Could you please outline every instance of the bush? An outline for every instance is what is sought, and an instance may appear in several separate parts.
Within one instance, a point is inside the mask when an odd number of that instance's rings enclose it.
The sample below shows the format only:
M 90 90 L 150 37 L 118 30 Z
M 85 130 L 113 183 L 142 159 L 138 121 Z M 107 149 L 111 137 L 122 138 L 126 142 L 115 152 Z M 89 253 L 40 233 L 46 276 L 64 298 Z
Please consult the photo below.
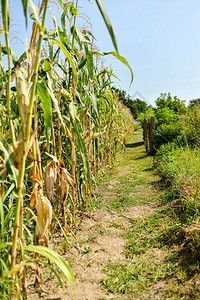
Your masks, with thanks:
M 184 135 L 181 133 L 182 127 L 181 123 L 178 121 L 173 122 L 175 123 L 161 123 L 161 125 L 160 126 L 156 126 L 156 128 L 154 140 L 154 145 L 155 149 L 159 149 L 161 145 L 169 143 L 176 143 L 183 146 L 186 143 Z
M 151 107 L 149 107 L 144 113 L 140 113 L 138 116 L 139 121 L 143 129 L 144 125 L 144 124 L 145 116 L 149 122 L 152 116 L 155 116 L 155 112 L 153 108 Z
M 163 145 L 157 153 L 155 159 L 157 169 L 162 177 L 164 177 L 171 186 L 175 193 L 178 192 L 179 196 L 186 199 L 195 200 L 197 206 L 200 199 L 199 187 L 200 181 L 200 150 L 178 148 L 174 143 L 173 145 L 167 144 L 168 145 Z
M 182 116 L 182 132 L 185 136 L 189 145 L 192 146 L 200 146 L 200 106 L 194 106 L 189 109 L 188 110 L 186 114 Z
M 158 110 L 157 109 L 156 116 L 156 122 L 158 126 L 164 123 L 167 124 L 168 124 L 172 123 L 178 119 L 178 114 L 176 113 L 172 110 L 167 107 L 163 108 L 162 108 Z

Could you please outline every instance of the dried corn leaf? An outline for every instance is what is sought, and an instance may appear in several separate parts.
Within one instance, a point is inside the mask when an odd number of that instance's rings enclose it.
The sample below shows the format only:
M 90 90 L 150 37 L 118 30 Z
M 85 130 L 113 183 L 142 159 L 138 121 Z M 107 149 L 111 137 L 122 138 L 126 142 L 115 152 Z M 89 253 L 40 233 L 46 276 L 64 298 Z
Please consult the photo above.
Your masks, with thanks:
M 25 262 L 21 261 L 20 263 L 15 265 L 7 274 L 6 276 L 9 278 L 12 277 L 13 274 L 21 273 L 22 274 L 25 267 L 29 267 L 36 271 L 38 270 L 38 264 L 31 262 Z
M 66 200 L 68 196 L 70 186 L 68 182 L 65 180 L 63 176 L 61 176 L 60 181 L 60 187 L 59 185 L 60 191 L 60 195 L 62 200 Z
M 35 170 L 35 165 L 33 164 L 30 168 L 29 173 L 29 177 L 31 181 L 33 187 L 35 184 L 35 178 L 40 178 L 40 177 L 39 173 L 40 174 L 38 166 L 38 164 L 36 164 L 36 168 Z
M 53 155 L 46 152 L 45 152 L 47 156 L 48 156 L 56 163 L 58 163 L 59 162 L 57 158 L 55 158 L 57 157 Z
M 23 150 L 24 145 L 23 144 L 22 138 L 22 134 L 20 133 L 17 140 L 16 145 L 16 147 L 13 152 L 14 158 L 14 165 L 18 170 L 19 168 L 19 166 L 21 162 L 23 155 L 24 155 Z M 31 134 L 30 139 L 29 146 L 25 154 L 26 157 L 29 151 L 32 146 L 36 132 L 36 130 L 34 130 Z
M 56 162 L 54 160 L 50 160 L 47 165 L 46 172 L 45 183 L 46 181 L 46 192 L 48 196 L 48 197 L 52 202 L 54 195 L 54 183 L 56 182 L 58 169 L 57 166 Z
M 6 172 L 7 170 L 5 162 L 3 158 L 1 156 L 0 159 L 0 176 L 4 182 L 6 176 Z
M 16 82 L 18 98 L 18 105 L 19 111 L 23 126 L 25 126 L 27 118 L 28 109 L 29 101 L 27 89 L 27 86 L 23 75 L 21 69 L 19 65 L 16 68 Z
M 59 174 L 60 178 L 60 186 L 59 184 L 61 198 L 63 201 L 67 199 L 69 191 L 70 186 L 74 187 L 75 184 L 73 179 L 72 179 L 71 175 L 66 169 L 64 166 L 64 163 L 62 159 L 60 161 L 60 165 L 59 170 L 60 170 Z
M 50 227 L 51 222 L 52 218 L 52 207 L 50 201 L 44 196 L 41 188 L 39 188 L 36 199 L 36 207 L 35 205 L 37 212 L 37 222 L 35 232 L 36 237 L 38 241 L 44 238 L 46 241 L 47 243 L 48 239 L 48 230 Z
M 60 168 L 60 176 L 64 178 L 62 179 L 70 185 L 70 186 L 74 187 L 75 185 L 75 183 L 71 175 L 65 168 L 61 167 Z

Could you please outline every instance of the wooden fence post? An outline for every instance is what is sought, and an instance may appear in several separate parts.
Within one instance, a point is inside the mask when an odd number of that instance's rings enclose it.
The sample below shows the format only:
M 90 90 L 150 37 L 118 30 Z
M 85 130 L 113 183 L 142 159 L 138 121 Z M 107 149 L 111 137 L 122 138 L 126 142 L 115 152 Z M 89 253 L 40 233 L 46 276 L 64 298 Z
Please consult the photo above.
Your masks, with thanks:
M 145 116 L 144 123 L 144 141 L 146 150 L 148 153 L 148 122 Z
M 151 117 L 150 128 L 150 133 L 149 144 L 151 154 L 153 151 L 154 153 L 154 141 L 155 125 L 155 116 L 153 116 Z

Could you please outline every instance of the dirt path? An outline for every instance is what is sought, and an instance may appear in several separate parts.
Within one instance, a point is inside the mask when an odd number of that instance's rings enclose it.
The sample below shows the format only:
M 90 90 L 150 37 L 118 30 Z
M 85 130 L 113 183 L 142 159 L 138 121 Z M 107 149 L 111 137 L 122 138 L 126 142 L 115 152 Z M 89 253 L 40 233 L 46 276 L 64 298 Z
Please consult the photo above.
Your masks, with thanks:
M 133 134 L 132 140 L 128 141 L 126 147 L 126 152 L 119 155 L 114 168 L 108 171 L 96 191 L 97 197 L 100 207 L 94 211 L 92 218 L 84 217 L 80 230 L 76 234 L 80 249 L 76 247 L 65 249 L 63 244 L 57 245 L 58 250 L 69 263 L 76 280 L 75 287 L 77 298 L 79 300 L 128 299 L 133 299 L 133 292 L 117 295 L 109 286 L 109 281 L 106 280 L 108 273 L 104 271 L 109 263 L 113 263 L 122 264 L 127 261 L 127 254 L 126 250 L 127 238 L 126 236 L 134 221 L 143 220 L 148 216 L 154 214 L 158 208 L 158 199 L 161 192 L 159 182 L 160 178 L 152 172 L 152 157 L 146 155 L 142 140 L 142 135 L 140 130 Z M 63 291 L 50 275 L 46 277 L 44 286 L 46 291 L 39 296 L 45 299 L 74 299 L 73 292 L 67 281 Z M 163 255 L 162 250 L 154 251 L 153 257 L 159 261 Z M 39 299 L 38 295 L 32 294 L 28 299 Z

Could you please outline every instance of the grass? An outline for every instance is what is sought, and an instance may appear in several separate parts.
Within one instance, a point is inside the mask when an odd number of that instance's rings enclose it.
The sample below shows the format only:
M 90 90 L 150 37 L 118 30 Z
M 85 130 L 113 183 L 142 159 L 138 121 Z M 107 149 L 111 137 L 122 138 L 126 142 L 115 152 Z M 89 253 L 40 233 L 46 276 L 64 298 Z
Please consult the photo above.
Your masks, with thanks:
M 134 140 L 128 140 L 126 146 L 126 150 L 124 153 L 120 153 L 117 157 L 117 161 L 116 165 L 106 172 L 100 182 L 100 193 L 97 195 L 101 198 L 105 199 L 105 201 L 108 205 L 109 209 L 116 210 L 116 211 L 123 210 L 123 208 L 152 202 L 157 198 L 158 190 L 156 184 L 161 179 L 157 175 L 152 172 L 152 168 L 153 164 L 151 156 L 146 155 L 144 147 L 142 143 L 142 138 L 141 129 L 140 129 L 134 133 Z M 133 146 L 137 144 L 137 147 Z
M 110 261 L 107 266 L 105 270 L 108 276 L 107 278 L 101 281 L 107 288 L 109 292 L 117 294 L 132 294 L 136 295 L 151 285 L 154 284 L 160 280 L 165 279 L 167 275 L 171 273 L 174 269 L 174 264 L 170 262 L 160 265 L 160 263 L 152 263 L 154 262 L 148 263 L 142 257 L 134 261 L 127 260 L 122 263 Z
M 174 207 L 168 203 L 173 203 L 174 197 L 174 192 L 171 187 L 166 187 L 153 169 L 153 158 L 145 153 L 144 147 L 141 143 L 141 130 L 134 133 L 134 143 L 132 140 L 128 141 L 126 152 L 118 156 L 118 162 L 112 170 L 104 176 L 101 188 L 104 205 L 117 212 L 122 212 L 129 207 L 137 206 L 141 206 L 145 204 L 157 203 L 157 211 L 143 218 L 134 218 L 129 220 L 130 222 L 128 226 L 121 223 L 112 222 L 110 226 L 116 228 L 120 228 L 124 230 L 123 236 L 127 242 L 124 251 L 125 257 L 123 261 L 118 262 L 110 260 L 105 266 L 104 271 L 107 277 L 100 281 L 109 291 L 115 294 L 126 294 L 132 299 L 141 299 L 143 293 L 151 293 L 162 299 L 200 299 L 198 295 L 200 290 L 199 281 L 199 263 L 196 258 L 192 261 L 187 258 L 193 254 L 186 249 L 193 241 L 192 236 L 188 236 L 188 243 L 183 247 L 184 240 L 187 234 L 182 227 L 183 223 L 181 217 L 185 216 L 192 220 L 187 221 L 183 224 L 190 224 L 196 215 L 197 211 L 194 211 L 192 202 L 187 202 L 183 203 L 183 198 L 179 206 Z M 194 256 L 200 247 L 200 243 L 194 247 Z M 156 288 L 157 282 L 161 282 L 161 288 Z M 196 240 L 200 241 L 199 236 L 196 232 Z

